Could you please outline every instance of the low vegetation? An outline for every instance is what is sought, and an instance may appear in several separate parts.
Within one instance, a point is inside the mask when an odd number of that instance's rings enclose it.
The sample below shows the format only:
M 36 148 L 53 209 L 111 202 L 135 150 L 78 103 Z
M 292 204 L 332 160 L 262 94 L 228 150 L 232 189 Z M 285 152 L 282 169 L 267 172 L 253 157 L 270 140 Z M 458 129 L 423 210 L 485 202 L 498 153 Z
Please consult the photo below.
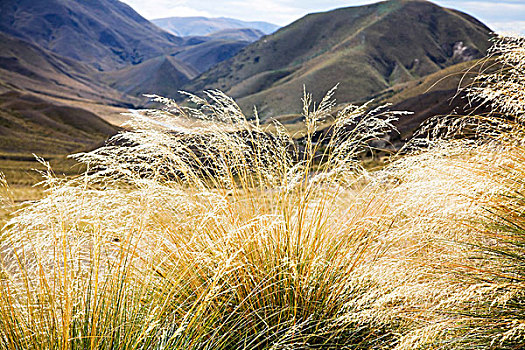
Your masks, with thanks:
M 525 340 L 525 218 L 524 80 L 525 40 L 500 37 L 492 51 L 503 69 L 477 78 L 468 96 L 492 107 L 492 115 L 440 119 L 426 135 L 431 136 L 410 142 L 388 165 L 377 171 L 365 170 L 360 160 L 404 113 L 350 106 L 333 113 L 332 90 L 317 106 L 306 92 L 303 98 L 304 136 L 299 143 L 278 123 L 268 129 L 260 124 L 257 116 L 247 119 L 232 99 L 217 91 L 208 91 L 205 98 L 189 95 L 192 107 L 181 107 L 169 99 L 153 97 L 167 108 L 138 115 L 123 132 L 99 149 L 73 156 L 88 169 L 80 176 L 62 180 L 45 170 L 45 191 L 41 200 L 14 206 L 8 185 L 3 181 L 4 205 L 13 209 L 1 235 L 2 265 L 0 285 L 0 346 L 7 349 L 438 349 L 518 349 Z M 330 131 L 318 136 L 318 127 L 327 118 L 335 118 Z

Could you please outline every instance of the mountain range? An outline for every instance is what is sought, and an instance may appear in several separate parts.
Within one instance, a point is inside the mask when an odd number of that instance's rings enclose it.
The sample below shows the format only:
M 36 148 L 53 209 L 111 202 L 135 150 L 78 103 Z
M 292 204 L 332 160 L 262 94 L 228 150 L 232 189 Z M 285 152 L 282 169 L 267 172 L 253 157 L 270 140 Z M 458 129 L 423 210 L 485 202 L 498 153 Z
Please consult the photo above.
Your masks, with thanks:
M 236 19 L 220 17 L 220 18 L 192 17 L 171 17 L 167 18 L 155 19 L 151 21 L 161 28 L 177 36 L 203 36 L 212 34 L 223 30 L 240 29 L 244 29 L 249 28 L 257 30 L 261 32 L 265 35 L 270 34 L 278 29 L 280 27 L 269 22 L 255 21 L 249 22 Z
M 255 104 L 264 120 L 294 121 L 300 113 L 303 85 L 318 99 L 339 82 L 337 97 L 339 103 L 358 103 L 374 98 L 380 101 L 391 101 L 407 108 L 421 109 L 412 120 L 403 124 L 404 135 L 408 135 L 434 111 L 445 112 L 449 108 L 438 99 L 453 97 L 456 82 L 442 72 L 458 72 L 469 69 L 475 60 L 483 56 L 490 45 L 491 30 L 469 15 L 422 0 L 391 0 L 370 5 L 344 8 L 308 15 L 280 29 L 268 23 L 245 22 L 228 19 L 179 18 L 163 19 L 173 27 L 170 33 L 136 13 L 133 9 L 117 0 L 47 0 L 43 2 L 24 0 L 5 0 L 0 3 L 0 91 L 4 141 L 35 132 L 39 135 L 51 135 L 64 145 L 61 151 L 74 152 L 76 145 L 83 149 L 88 146 L 78 140 L 84 137 L 89 143 L 100 142 L 101 137 L 117 130 L 109 127 L 98 116 L 114 121 L 115 113 L 144 106 L 148 101 L 142 94 L 152 93 L 178 98 L 179 89 L 197 93 L 207 89 L 220 89 L 235 98 L 247 114 Z M 433 86 L 433 78 L 450 82 L 441 90 L 422 91 L 421 86 Z M 17 153 L 16 143 L 9 141 L 0 150 L 0 156 Z M 74 125 L 56 133 L 57 122 Z M 81 118 L 81 124 L 63 118 L 68 112 L 72 118 Z M 39 147 L 27 145 L 28 152 Z M 95 131 L 88 125 L 99 125 Z
M 457 11 L 443 8 L 430 2 L 414 0 L 392 0 L 365 6 L 344 8 L 323 13 L 311 14 L 244 48 L 236 55 L 212 68 L 184 86 L 185 90 L 197 92 L 207 88 L 217 88 L 237 99 L 243 109 L 248 111 L 256 104 L 262 116 L 275 117 L 284 113 L 298 113 L 301 109 L 301 97 L 304 84 L 317 100 L 333 86 L 340 83 L 337 95 L 340 102 L 357 102 L 369 99 L 392 86 L 415 80 L 455 64 L 484 56 L 489 44 L 491 30 L 473 17 Z

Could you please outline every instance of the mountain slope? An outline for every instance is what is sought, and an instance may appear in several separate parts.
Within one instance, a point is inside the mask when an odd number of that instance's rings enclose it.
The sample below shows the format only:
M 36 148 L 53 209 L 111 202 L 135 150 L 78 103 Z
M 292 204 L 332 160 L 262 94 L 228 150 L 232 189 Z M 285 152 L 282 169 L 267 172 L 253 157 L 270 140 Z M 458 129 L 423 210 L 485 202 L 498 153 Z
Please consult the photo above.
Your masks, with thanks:
M 414 112 L 410 116 L 401 118 L 395 124 L 400 134 L 393 134 L 393 140 L 405 141 L 411 138 L 415 130 L 430 118 L 438 116 L 455 115 L 466 115 L 470 113 L 490 113 L 490 107 L 468 97 L 466 89 L 474 83 L 474 79 L 480 74 L 488 74 L 498 71 L 501 67 L 494 58 L 471 61 L 457 64 L 408 84 L 391 96 L 385 97 L 382 101 L 392 103 L 391 109 Z
M 43 1 L 25 0 L 1 0 L 0 5 L 0 31 L 8 34 L 34 43 L 53 52 L 91 65 L 102 70 L 109 70 L 123 67 L 129 64 L 136 64 L 150 58 L 171 52 L 179 46 L 182 40 L 160 29 L 136 13 L 132 8 L 117 0 L 47 0 Z
M 365 6 L 344 8 L 328 12 L 308 15 L 245 48 L 231 59 L 220 64 L 203 74 L 183 89 L 196 92 L 209 88 L 217 88 L 238 99 L 242 109 L 249 110 L 256 104 L 264 117 L 272 117 L 284 113 L 294 113 L 300 111 L 303 85 L 318 99 L 333 86 L 340 83 L 337 95 L 339 102 L 362 101 L 396 84 L 414 80 L 440 70 L 448 66 L 482 56 L 489 46 L 490 29 L 470 16 L 453 10 L 445 9 L 429 2 L 394 0 Z
M 68 58 L 62 57 L 28 42 L 0 33 L 0 92 L 14 90 L 24 91 L 73 100 L 91 100 L 106 104 L 119 105 L 130 105 L 136 101 L 111 88 L 99 81 L 98 72 L 90 66 Z
M 245 28 L 238 29 L 226 29 L 215 32 L 207 35 L 207 37 L 220 40 L 229 40 L 244 41 L 253 42 L 259 39 L 265 35 L 265 33 L 257 29 Z
M 204 72 L 213 66 L 234 56 L 243 48 L 262 37 L 264 33 L 255 29 L 241 28 L 243 29 L 226 29 L 204 36 L 192 36 L 184 37 L 182 48 L 172 55 L 197 70 L 199 74 Z
M 199 74 L 204 72 L 215 65 L 232 57 L 245 47 L 251 43 L 248 41 L 213 39 L 209 39 L 197 45 L 188 46 L 176 53 L 174 57 L 187 64 L 192 66 Z
M 110 136 L 116 134 L 118 129 L 104 121 L 94 114 L 82 109 L 58 104 L 26 94 L 15 92 L 0 94 L 0 158 L 15 159 L 22 157 L 26 159 L 33 159 L 32 153 L 42 156 L 64 155 L 92 147 L 102 142 Z
M 230 18 L 185 17 L 171 17 L 167 18 L 154 19 L 152 22 L 161 28 L 177 36 L 199 36 L 211 34 L 222 30 L 247 28 L 259 30 L 265 34 L 269 34 L 280 28 L 276 25 L 265 22 L 248 22 Z
M 144 94 L 157 94 L 165 96 L 169 96 L 178 91 L 181 86 L 197 76 L 198 72 L 192 67 L 170 56 L 160 56 L 146 61 L 138 65 L 127 67 L 118 71 L 108 72 L 104 78 L 108 82 L 111 87 L 128 94 L 140 97 Z

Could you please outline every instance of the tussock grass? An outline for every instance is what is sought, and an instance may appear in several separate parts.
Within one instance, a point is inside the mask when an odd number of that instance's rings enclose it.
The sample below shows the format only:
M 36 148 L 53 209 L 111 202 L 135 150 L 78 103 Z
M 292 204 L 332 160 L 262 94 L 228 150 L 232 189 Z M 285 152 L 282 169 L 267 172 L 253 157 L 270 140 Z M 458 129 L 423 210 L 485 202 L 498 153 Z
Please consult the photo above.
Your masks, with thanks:
M 520 348 L 524 332 L 524 266 L 523 177 L 525 164 L 521 114 L 515 86 L 505 90 L 505 79 L 523 75 L 523 41 L 502 38 L 493 49 L 507 68 L 505 77 L 481 76 L 470 93 L 493 104 L 495 116 L 472 116 L 438 127 L 450 129 L 446 136 L 426 142 L 425 147 L 408 147 L 407 153 L 379 171 L 369 172 L 361 166 L 361 155 L 390 129 L 401 113 L 350 105 L 333 115 L 333 90 L 316 106 L 308 94 L 303 95 L 305 135 L 299 143 L 278 123 L 268 128 L 260 124 L 256 113 L 248 120 L 233 101 L 219 91 L 208 91 L 204 98 L 188 95 L 193 107 L 181 107 L 170 100 L 152 95 L 167 108 L 135 115 L 128 128 L 102 148 L 73 156 L 88 168 L 81 177 L 57 179 L 48 168 L 46 174 L 44 198 L 19 209 L 4 227 L 1 240 L 2 262 L 0 293 L 0 344 L 6 349 L 135 349 L 414 349 L 447 348 L 453 349 Z M 329 133 L 315 133 L 325 118 L 336 118 Z M 475 130 L 482 138 L 464 139 L 465 130 Z

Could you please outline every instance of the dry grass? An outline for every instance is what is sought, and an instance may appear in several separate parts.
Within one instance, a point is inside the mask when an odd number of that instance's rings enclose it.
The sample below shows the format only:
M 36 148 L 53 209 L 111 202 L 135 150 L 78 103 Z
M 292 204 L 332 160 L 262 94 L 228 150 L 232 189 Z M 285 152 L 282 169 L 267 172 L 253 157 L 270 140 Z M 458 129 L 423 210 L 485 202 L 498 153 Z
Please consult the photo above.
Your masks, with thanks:
M 2 230 L 2 272 L 0 288 L 0 344 L 6 349 L 310 349 L 315 348 L 340 349 L 519 349 L 525 330 L 523 182 L 525 166 L 521 112 L 509 104 L 523 102 L 506 96 L 517 91 L 498 84 L 498 96 L 471 90 L 476 97 L 488 99 L 501 114 L 491 117 L 490 129 L 483 122 L 487 117 L 467 118 L 449 125 L 455 136 L 467 129 L 482 134 L 477 140 L 441 139 L 414 150 L 377 172 L 365 171 L 359 159 L 372 140 L 382 137 L 399 114 L 350 106 L 332 116 L 332 92 L 316 107 L 307 93 L 304 97 L 305 138 L 298 144 L 280 124 L 273 125 L 271 134 L 256 118 L 248 120 L 233 101 L 218 91 L 207 92 L 207 99 L 189 96 L 195 108 L 181 108 L 172 101 L 156 97 L 167 109 L 147 112 L 147 118 L 136 116 L 126 130 L 101 149 L 74 156 L 89 169 L 82 176 L 64 181 L 49 174 L 43 199 L 22 207 Z M 497 47 L 512 76 L 523 73 L 523 43 L 502 39 Z M 320 124 L 328 117 L 336 119 L 323 141 L 313 138 Z M 494 83 L 490 77 L 480 77 L 477 88 L 487 92 Z

